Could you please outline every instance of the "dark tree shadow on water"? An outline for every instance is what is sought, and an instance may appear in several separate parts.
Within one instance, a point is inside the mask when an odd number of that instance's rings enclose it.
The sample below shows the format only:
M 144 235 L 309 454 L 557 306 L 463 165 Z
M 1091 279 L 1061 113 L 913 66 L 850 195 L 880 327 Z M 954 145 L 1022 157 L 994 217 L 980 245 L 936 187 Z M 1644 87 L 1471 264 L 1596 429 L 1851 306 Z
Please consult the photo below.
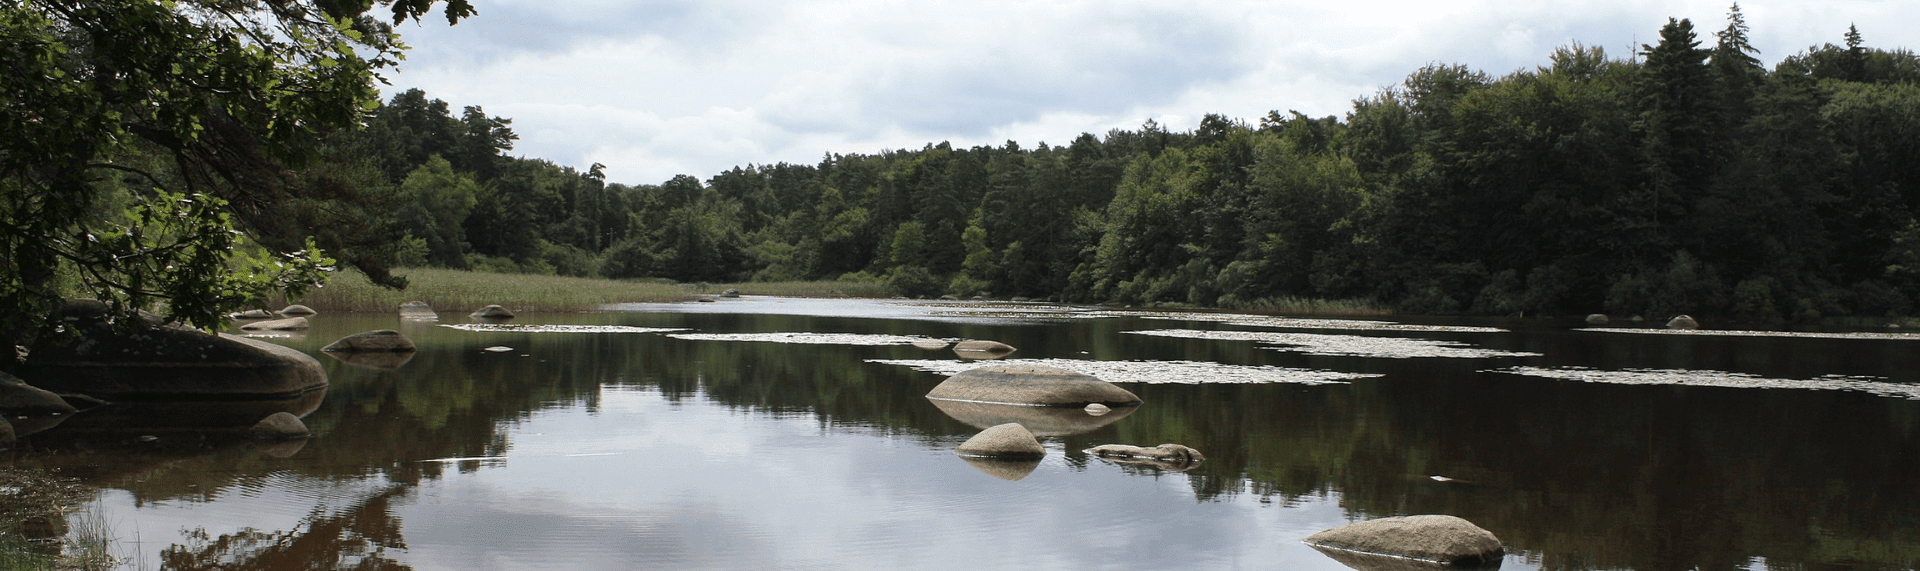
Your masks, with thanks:
M 262 532 L 251 528 L 210 538 L 204 528 L 190 532 L 187 545 L 173 545 L 161 553 L 163 570 L 276 570 L 411 570 L 409 566 L 386 557 L 386 549 L 406 549 L 399 518 L 391 514 L 391 501 L 409 493 L 411 486 L 397 485 L 330 516 L 319 506 L 290 531 Z

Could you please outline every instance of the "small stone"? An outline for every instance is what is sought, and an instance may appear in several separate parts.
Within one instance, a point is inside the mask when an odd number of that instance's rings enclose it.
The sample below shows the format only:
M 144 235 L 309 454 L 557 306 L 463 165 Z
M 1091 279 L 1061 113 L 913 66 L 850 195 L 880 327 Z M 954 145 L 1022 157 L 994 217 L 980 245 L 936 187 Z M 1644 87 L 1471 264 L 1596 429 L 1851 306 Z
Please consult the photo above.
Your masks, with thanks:
M 421 301 L 411 301 L 399 306 L 399 311 L 401 319 L 414 320 L 437 320 L 438 316 L 427 304 Z
M 281 316 L 278 314 L 262 309 L 255 309 L 229 314 L 229 317 L 235 319 L 273 319 Z
M 1609 323 L 1610 319 L 1606 314 L 1591 314 L 1586 317 L 1586 323 L 1593 325 L 1605 325 Z
M 290 413 L 284 411 L 275 413 L 263 419 L 249 429 L 249 434 L 255 438 L 272 439 L 285 439 L 306 438 L 311 435 L 309 430 L 300 419 Z
M 317 314 L 315 310 L 303 305 L 296 304 L 290 305 L 280 311 L 279 314 L 287 316 L 309 316 Z
M 956 453 L 966 456 L 1022 458 L 1041 457 L 1045 455 L 1045 449 L 1029 431 L 1018 423 L 1007 423 L 988 428 L 984 430 L 956 448 Z
M 493 346 L 482 349 L 485 351 L 499 353 L 510 352 L 515 350 L 510 347 L 502 346 Z
M 1112 409 L 1104 404 L 1098 403 L 1090 403 L 1084 409 L 1087 414 L 1094 416 L 1101 416 L 1109 413 Z
M 1690 330 L 1698 329 L 1700 325 L 1695 319 L 1687 315 L 1678 315 L 1670 320 L 1666 326 L 1671 329 Z

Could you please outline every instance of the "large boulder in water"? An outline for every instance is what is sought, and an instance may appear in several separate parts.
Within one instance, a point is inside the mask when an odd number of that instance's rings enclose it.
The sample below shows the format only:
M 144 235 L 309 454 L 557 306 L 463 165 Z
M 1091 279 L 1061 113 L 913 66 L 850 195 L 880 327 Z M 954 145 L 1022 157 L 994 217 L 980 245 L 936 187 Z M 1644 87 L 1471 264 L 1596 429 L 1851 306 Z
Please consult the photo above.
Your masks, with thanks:
M 417 352 L 417 346 L 409 339 L 396 330 L 377 330 L 346 336 L 321 349 L 326 352 L 352 353 L 365 352 Z
M 987 428 L 955 449 L 956 453 L 965 456 L 1003 458 L 1036 458 L 1045 456 L 1045 450 L 1034 435 L 1018 423 L 1009 423 Z
M 76 412 L 76 408 L 54 393 L 29 385 L 23 381 L 4 372 L 0 372 L 0 411 L 8 414 L 29 416 L 70 414 Z
M 1132 406 L 1141 404 L 1141 399 L 1129 391 L 1091 376 L 1054 367 L 1014 363 L 1000 363 L 979 367 L 951 376 L 926 395 L 931 399 L 1081 408 L 1093 402 L 1110 406 Z
M 326 387 L 327 378 L 319 363 L 305 353 L 280 345 L 227 334 L 211 334 L 143 313 L 130 318 L 110 319 L 106 305 L 93 299 L 70 302 L 55 316 L 70 333 L 57 336 L 32 350 L 20 374 L 29 384 L 58 393 L 76 393 L 109 400 L 148 397 L 229 398 L 276 398 L 297 395 Z
M 1500 540 L 1490 532 L 1460 518 L 1446 515 L 1417 515 L 1368 520 L 1322 531 L 1306 538 L 1305 542 L 1316 547 L 1398 557 L 1461 566 L 1482 565 L 1500 560 L 1505 553 Z
M 512 318 L 516 315 L 499 305 L 488 305 L 472 312 L 469 317 L 488 319 L 507 319 Z

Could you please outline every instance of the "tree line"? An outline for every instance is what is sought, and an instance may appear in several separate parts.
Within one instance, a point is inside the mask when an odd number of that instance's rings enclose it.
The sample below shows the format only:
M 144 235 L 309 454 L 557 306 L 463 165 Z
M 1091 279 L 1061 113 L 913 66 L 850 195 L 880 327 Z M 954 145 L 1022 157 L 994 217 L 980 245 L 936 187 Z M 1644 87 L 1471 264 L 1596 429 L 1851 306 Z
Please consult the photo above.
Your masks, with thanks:
M 510 158 L 511 123 L 469 106 L 456 118 L 445 103 L 408 90 L 374 112 L 366 130 L 350 134 L 399 190 L 404 263 L 686 281 L 883 279 L 904 295 L 976 295 L 1241 307 L 1272 306 L 1297 297 L 1366 299 L 1408 312 L 1718 314 L 1768 322 L 1912 313 L 1920 288 L 1920 62 L 1910 51 L 1869 49 L 1851 27 L 1840 45 L 1816 46 L 1763 69 L 1737 6 L 1709 46 L 1686 20 L 1669 20 L 1658 41 L 1625 60 L 1577 43 L 1554 51 L 1546 64 L 1497 77 L 1459 65 L 1429 64 L 1395 87 L 1356 101 L 1344 118 L 1273 112 L 1254 124 L 1209 114 L 1191 131 L 1175 132 L 1150 120 L 1139 129 L 1081 135 L 1062 147 L 924 145 L 923 149 L 825 156 L 818 164 L 747 165 L 701 179 L 683 175 L 656 185 L 606 184 L 599 165 L 582 172 L 536 159 Z

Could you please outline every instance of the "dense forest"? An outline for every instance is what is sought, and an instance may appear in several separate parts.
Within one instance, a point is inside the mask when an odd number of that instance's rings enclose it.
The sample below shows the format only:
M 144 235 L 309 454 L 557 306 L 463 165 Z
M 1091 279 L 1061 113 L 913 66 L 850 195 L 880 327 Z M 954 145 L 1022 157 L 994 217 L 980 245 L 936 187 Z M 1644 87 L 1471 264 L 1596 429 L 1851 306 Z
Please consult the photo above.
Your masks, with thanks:
M 1081 135 L 1065 145 L 955 147 L 946 143 L 873 154 L 828 154 L 817 164 L 747 165 L 700 179 L 686 174 L 655 185 L 607 184 L 600 165 L 583 170 L 512 155 L 512 122 L 471 105 L 459 112 L 417 90 L 400 93 L 371 113 L 365 129 L 335 135 L 328 168 L 364 200 L 392 200 L 376 233 L 405 236 L 392 256 L 405 265 L 710 282 L 881 279 L 906 296 L 977 295 L 1237 307 L 1273 306 L 1294 298 L 1362 299 L 1408 312 L 1506 314 L 1607 312 L 1622 315 L 1712 314 L 1768 322 L 1913 313 L 1920 290 L 1920 62 L 1912 51 L 1868 49 L 1856 30 L 1764 69 L 1737 6 L 1709 43 L 1685 20 L 1669 20 L 1656 43 L 1625 59 L 1577 43 L 1552 52 L 1546 64 L 1497 77 L 1459 65 L 1433 64 L 1411 73 L 1402 84 L 1356 101 L 1344 118 L 1272 112 L 1255 124 L 1211 114 L 1188 132 L 1147 121 L 1140 129 Z

